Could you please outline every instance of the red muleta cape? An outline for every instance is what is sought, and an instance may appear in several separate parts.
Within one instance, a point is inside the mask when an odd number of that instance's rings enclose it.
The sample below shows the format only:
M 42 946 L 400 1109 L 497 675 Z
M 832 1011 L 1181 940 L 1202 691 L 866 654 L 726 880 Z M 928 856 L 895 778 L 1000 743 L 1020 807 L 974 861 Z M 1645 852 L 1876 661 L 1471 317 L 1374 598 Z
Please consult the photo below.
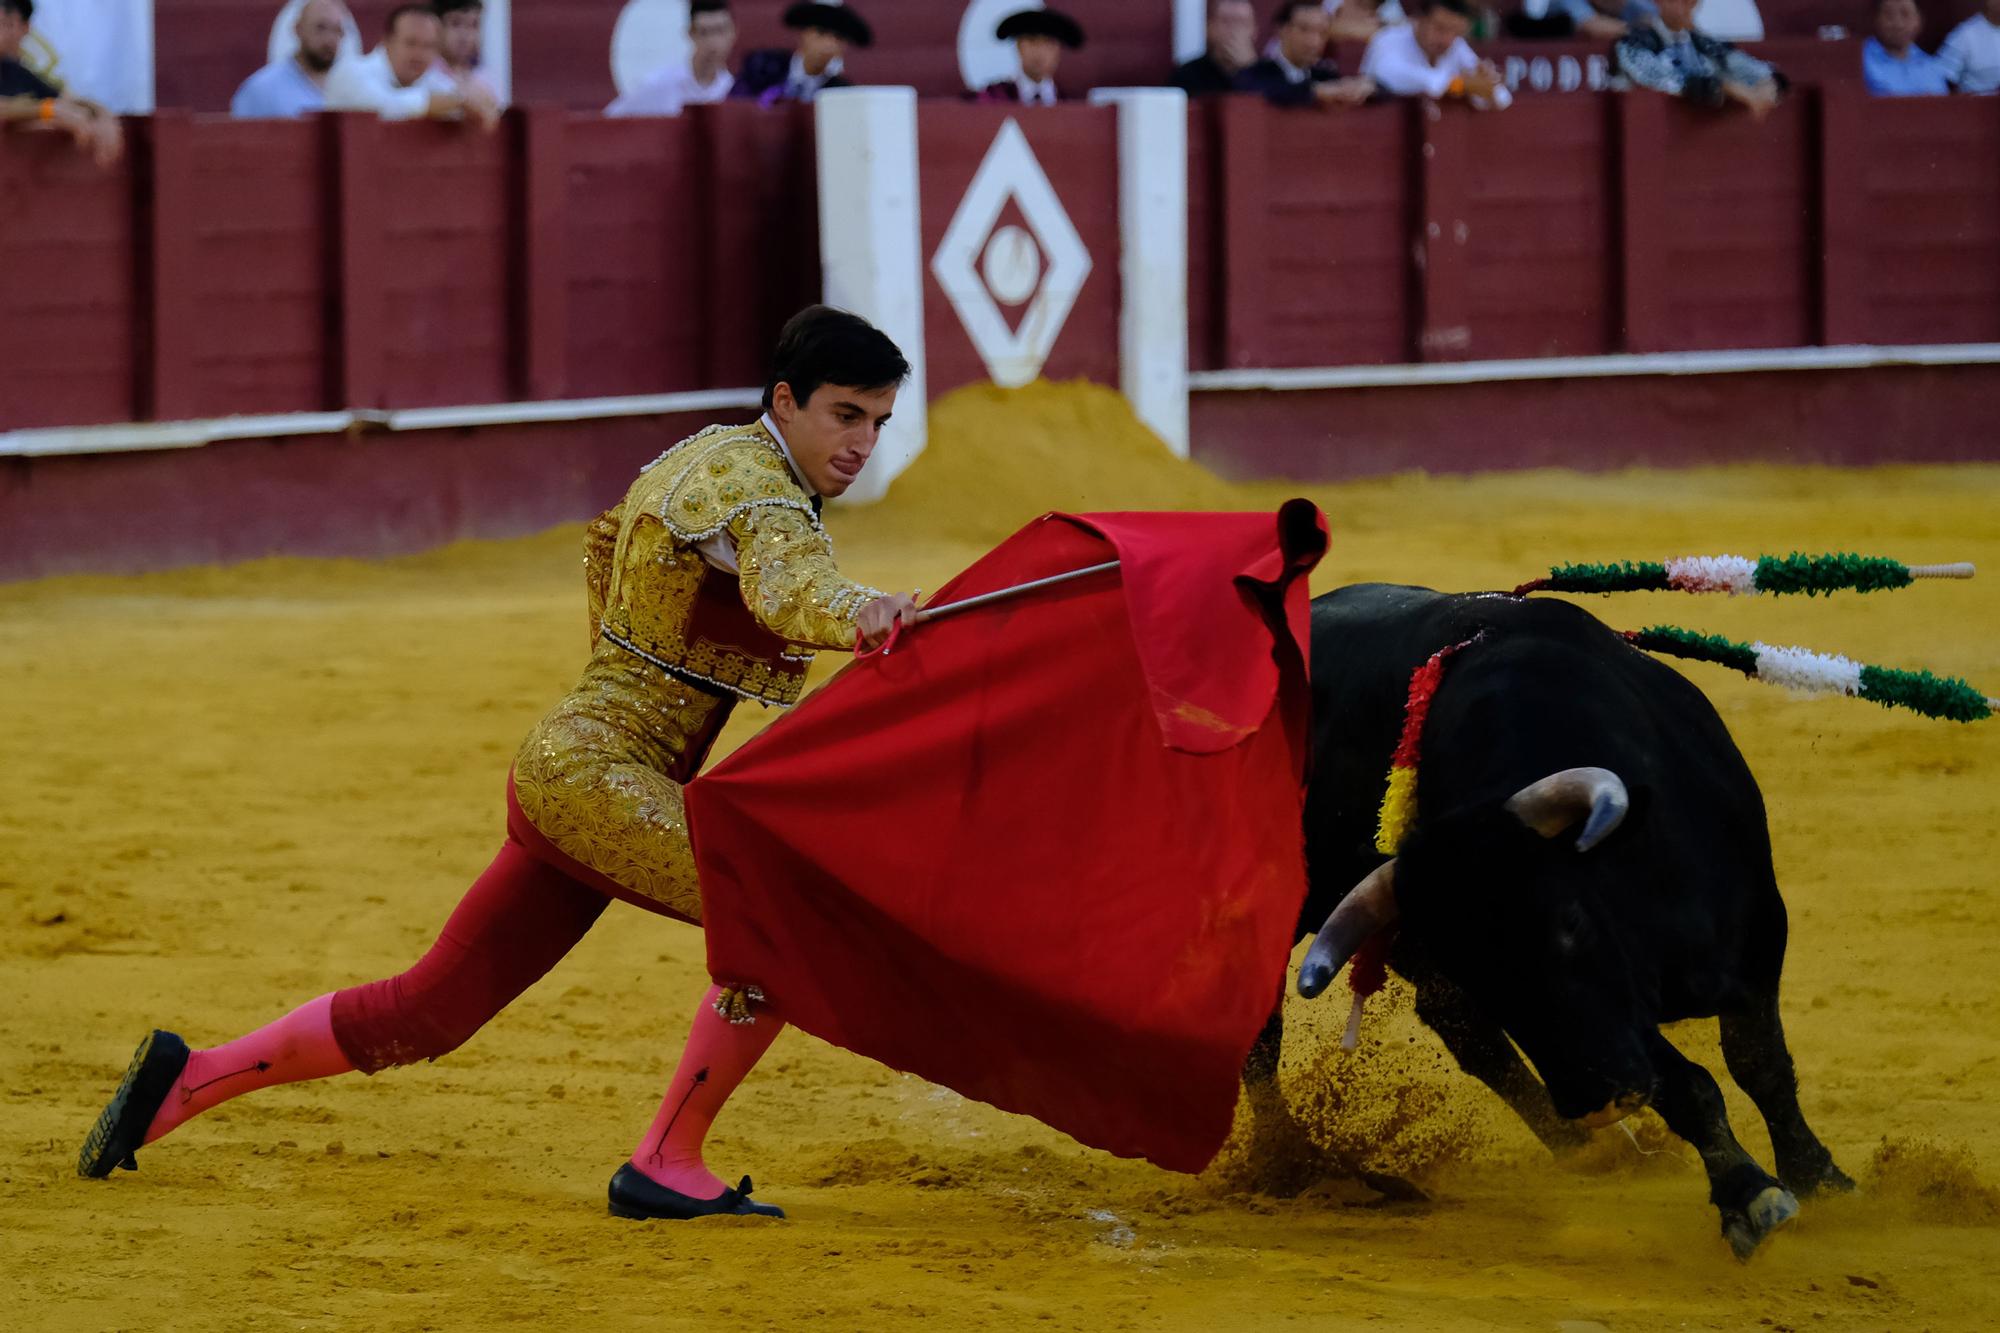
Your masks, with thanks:
M 1034 1116 L 1087 1144 L 1187 1172 L 1204 1168 L 1230 1132 L 1241 1064 L 1279 993 L 1306 887 L 1301 822 L 1309 739 L 1307 574 L 1326 550 L 1326 521 L 1310 502 L 1293 500 L 1276 513 L 1050 514 L 1026 527 L 935 595 L 933 606 L 1116 558 L 1121 569 L 916 627 L 889 651 L 862 658 L 687 789 L 711 974 L 725 985 L 758 985 L 785 1019 L 823 1039 L 1005 1109 Z

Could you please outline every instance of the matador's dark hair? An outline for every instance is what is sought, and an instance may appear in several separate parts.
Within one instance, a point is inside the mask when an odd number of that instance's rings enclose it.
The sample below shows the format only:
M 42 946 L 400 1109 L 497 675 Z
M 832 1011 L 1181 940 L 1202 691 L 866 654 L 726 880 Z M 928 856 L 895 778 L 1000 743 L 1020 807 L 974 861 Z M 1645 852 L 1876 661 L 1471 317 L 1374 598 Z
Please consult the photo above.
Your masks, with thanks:
M 873 391 L 901 384 L 911 371 L 908 362 L 892 340 L 859 315 L 825 305 L 814 305 L 802 310 L 787 322 L 778 340 L 761 403 L 769 411 L 777 384 L 786 382 L 802 405 L 823 385 L 831 384 Z
M 33 0 L 0 0 L 0 12 L 11 12 L 18 15 L 24 23 L 32 23 L 34 8 Z

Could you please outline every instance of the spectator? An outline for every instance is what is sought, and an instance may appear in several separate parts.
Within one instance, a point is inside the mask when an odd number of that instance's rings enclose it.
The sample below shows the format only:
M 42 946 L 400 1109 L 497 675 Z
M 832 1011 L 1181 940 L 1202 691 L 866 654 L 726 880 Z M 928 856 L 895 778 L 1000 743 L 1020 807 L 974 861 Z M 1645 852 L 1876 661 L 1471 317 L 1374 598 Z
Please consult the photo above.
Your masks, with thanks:
M 1240 71 L 1235 83 L 1236 90 L 1261 94 L 1271 104 L 1284 107 L 1322 107 L 1356 105 L 1366 101 L 1375 88 L 1367 78 L 1343 78 L 1335 64 L 1325 56 L 1331 23 L 1319 0 L 1288 0 L 1280 5 L 1275 16 L 1277 29 L 1275 46 L 1271 54 Z
M 1743 53 L 1730 44 L 1695 31 L 1691 23 L 1696 0 L 1659 0 L 1659 19 L 1652 24 L 1636 27 L 1613 46 L 1614 75 L 1627 85 L 1650 89 L 1710 107 L 1738 104 L 1760 120 L 1774 108 L 1784 93 L 1785 79 L 1772 66 Z
M 1968 18 L 1953 29 L 1939 49 L 1937 58 L 1943 66 L 1946 78 L 1959 93 L 1990 94 L 2000 89 L 2000 0 L 1985 0 L 1984 12 Z
M 1923 22 L 1915 0 L 1874 0 L 1875 34 L 1863 44 L 1862 60 L 1865 82 L 1870 93 L 1877 96 L 1945 95 L 1951 91 L 1942 60 L 1923 51 L 1914 44 Z
M 437 119 L 444 120 L 470 119 L 490 130 L 498 123 L 499 105 L 475 88 L 460 90 L 432 71 L 441 51 L 442 25 L 436 11 L 425 5 L 404 3 L 389 11 L 381 44 L 365 56 L 340 58 L 329 73 L 326 88 L 326 106 L 338 110 L 373 110 L 385 120 Z
M 1330 40 L 1334 43 L 1369 41 L 1385 27 L 1406 23 L 1406 15 L 1400 0 L 1324 0 L 1323 5 L 1330 17 Z
M 997 39 L 1015 41 L 1020 70 L 1013 79 L 1000 81 L 980 91 L 978 101 L 1015 102 L 1025 106 L 1054 105 L 1062 98 L 1053 79 L 1064 49 L 1081 49 L 1086 38 L 1081 25 L 1065 14 L 1044 8 L 1016 12 L 1002 20 L 995 31 Z
M 504 105 L 494 85 L 479 69 L 481 49 L 484 0 L 431 0 L 441 22 L 440 58 L 433 71 L 449 81 L 451 86 L 461 93 L 482 95 L 496 107 Z
M 1575 37 L 1615 41 L 1633 28 L 1651 23 L 1659 13 L 1651 0 L 1529 0 L 1517 12 L 1508 16 L 1504 27 L 1517 37 L 1563 39 Z
M 20 58 L 33 18 L 33 0 L 0 0 L 0 123 L 20 123 L 29 129 L 67 134 L 81 151 L 89 153 L 101 168 L 114 165 L 122 153 L 123 137 L 120 121 L 105 108 L 86 99 L 66 95 L 60 87 L 27 68 Z
M 266 65 L 249 76 L 235 93 L 230 106 L 231 115 L 238 118 L 297 118 L 324 108 L 327 77 L 339 55 L 348 15 L 340 0 L 308 0 L 300 9 L 294 27 L 298 48 L 292 56 Z
M 1508 107 L 1512 98 L 1496 67 L 1476 57 L 1466 39 L 1474 18 L 1469 0 L 1432 0 L 1414 23 L 1381 29 L 1368 43 L 1360 73 L 1391 95 L 1434 98 L 1461 97 L 1480 109 Z
M 728 97 L 736 80 L 728 66 L 738 32 L 727 0 L 691 0 L 689 11 L 690 60 L 685 63 L 670 63 L 649 76 L 630 93 L 619 96 L 605 109 L 608 116 L 678 116 L 686 105 L 713 103 Z
M 1252 0 L 1212 0 L 1208 13 L 1207 47 L 1203 55 L 1177 66 L 1170 77 L 1169 84 L 1182 89 L 1191 97 L 1225 93 L 1232 90 L 1236 76 L 1256 61 L 1256 17 Z
M 1693 23 L 1705 35 L 1733 43 L 1756 42 L 1765 40 L 1766 31 L 1757 0 L 1698 0 Z
M 843 73 L 845 51 L 851 46 L 865 49 L 872 44 L 872 28 L 848 5 L 833 3 L 796 3 L 785 11 L 783 23 L 799 33 L 796 51 L 789 54 L 780 50 L 757 50 L 748 54 L 731 94 L 738 98 L 753 98 L 766 106 L 785 101 L 811 101 L 823 89 L 852 86 Z

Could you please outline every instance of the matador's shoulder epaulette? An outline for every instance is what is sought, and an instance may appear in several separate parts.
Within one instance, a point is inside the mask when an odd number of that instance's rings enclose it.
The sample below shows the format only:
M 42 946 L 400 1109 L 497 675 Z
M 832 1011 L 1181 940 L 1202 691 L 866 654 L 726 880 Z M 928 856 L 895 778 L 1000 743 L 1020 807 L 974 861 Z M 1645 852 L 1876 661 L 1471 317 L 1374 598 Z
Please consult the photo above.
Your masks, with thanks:
M 682 541 L 696 543 L 714 536 L 748 509 L 773 506 L 798 510 L 818 529 L 821 525 L 808 497 L 795 478 L 775 439 L 758 423 L 734 427 L 709 427 L 666 453 L 650 467 L 666 474 L 658 492 L 658 513 L 669 531 Z

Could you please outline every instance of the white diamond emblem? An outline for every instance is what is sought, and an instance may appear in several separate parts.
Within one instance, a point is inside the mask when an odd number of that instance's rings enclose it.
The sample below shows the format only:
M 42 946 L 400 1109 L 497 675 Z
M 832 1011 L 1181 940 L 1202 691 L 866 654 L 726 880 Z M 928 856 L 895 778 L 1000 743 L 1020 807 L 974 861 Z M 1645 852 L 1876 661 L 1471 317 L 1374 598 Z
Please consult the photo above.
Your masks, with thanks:
M 1031 383 L 1040 372 L 1092 268 L 1091 257 L 1016 121 L 1010 117 L 999 130 L 933 257 L 930 269 L 954 308 L 994 382 L 1007 388 Z M 1018 227 L 995 228 L 1010 196 L 1016 201 L 1046 265 L 1041 273 Z M 1010 329 L 998 302 L 1029 303 L 1017 327 Z

